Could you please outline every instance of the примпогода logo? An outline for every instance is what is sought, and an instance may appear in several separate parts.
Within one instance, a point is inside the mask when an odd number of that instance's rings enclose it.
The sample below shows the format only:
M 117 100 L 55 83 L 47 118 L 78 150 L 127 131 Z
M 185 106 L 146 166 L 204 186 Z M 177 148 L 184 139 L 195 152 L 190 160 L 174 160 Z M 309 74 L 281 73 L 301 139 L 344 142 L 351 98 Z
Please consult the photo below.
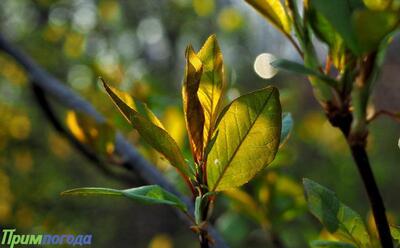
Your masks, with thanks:
M 3 229 L 2 231 L 1 244 L 3 248 L 3 244 L 12 248 L 16 245 L 61 245 L 65 244 L 73 246 L 77 246 L 90 245 L 92 240 L 92 235 L 90 234 L 83 235 L 81 234 L 77 235 L 67 234 L 58 235 L 60 234 L 15 234 L 16 229 Z

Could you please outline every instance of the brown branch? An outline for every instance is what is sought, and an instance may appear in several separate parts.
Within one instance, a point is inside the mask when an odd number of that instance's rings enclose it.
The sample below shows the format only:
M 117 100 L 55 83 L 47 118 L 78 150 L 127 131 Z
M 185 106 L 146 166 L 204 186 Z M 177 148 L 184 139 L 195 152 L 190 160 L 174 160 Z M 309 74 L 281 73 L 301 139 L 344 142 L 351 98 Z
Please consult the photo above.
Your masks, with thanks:
M 386 110 L 381 110 L 374 112 L 367 120 L 368 124 L 374 120 L 383 115 L 385 115 L 389 117 L 395 121 L 398 122 L 400 122 L 400 113 L 398 113 Z
M 352 121 L 352 114 L 346 107 L 346 110 L 340 111 L 335 115 L 328 115 L 331 124 L 340 129 L 345 137 L 350 148 L 353 159 L 356 164 L 358 170 L 364 185 L 371 207 L 380 239 L 382 247 L 387 248 L 393 248 L 393 244 L 388 222 L 386 216 L 386 212 L 383 200 L 382 198 L 377 184 L 372 170 L 368 155 L 365 148 L 367 136 L 352 136 L 350 132 Z

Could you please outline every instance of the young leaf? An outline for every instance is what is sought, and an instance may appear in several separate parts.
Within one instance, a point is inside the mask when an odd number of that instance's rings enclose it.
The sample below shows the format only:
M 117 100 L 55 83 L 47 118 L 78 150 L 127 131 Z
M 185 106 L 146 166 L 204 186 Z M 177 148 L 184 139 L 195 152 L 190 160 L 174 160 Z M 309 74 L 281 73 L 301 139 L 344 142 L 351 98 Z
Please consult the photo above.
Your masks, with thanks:
M 316 9 L 316 11 L 322 15 L 342 37 L 348 47 L 356 54 L 360 54 L 360 50 L 354 33 L 352 28 L 352 24 L 351 17 L 354 7 L 351 0 L 311 0 L 311 6 Z
M 309 210 L 327 229 L 331 233 L 338 236 L 348 242 L 352 242 L 359 247 L 369 247 L 370 243 L 370 237 L 361 217 L 354 211 L 339 201 L 334 192 L 309 179 L 304 179 L 303 181 Z
M 126 119 L 130 122 L 129 115 L 130 117 L 131 110 L 133 110 L 139 113 L 144 117 L 150 121 L 155 125 L 163 129 L 165 129 L 162 124 L 160 120 L 157 117 L 147 106 L 147 105 L 137 100 L 132 97 L 127 93 L 110 86 L 102 79 L 101 79 L 105 88 L 107 92 L 111 97 L 110 92 L 111 90 L 114 96 L 115 95 L 116 97 L 112 99 Z M 122 103 L 118 105 L 115 99 L 119 99 L 118 102 Z
M 318 240 L 311 242 L 311 247 L 314 248 L 357 248 L 357 247 L 350 243 L 336 241 Z
M 244 95 L 236 99 L 223 110 L 217 122 L 217 127 L 214 135 L 215 140 L 207 158 L 207 174 L 208 186 L 210 191 L 220 191 L 240 186 L 253 178 L 256 174 L 273 160 L 278 149 L 281 130 L 282 120 L 281 109 L 278 90 L 273 87 L 268 87 L 263 89 Z
M 266 18 L 281 31 L 287 35 L 289 35 L 291 31 L 291 21 L 284 8 L 280 0 L 246 0 L 247 3 L 251 5 L 261 14 Z
M 282 147 L 287 141 L 292 130 L 293 126 L 293 121 L 291 113 L 283 113 L 282 120 L 282 126 L 280 140 L 280 147 Z
M 179 171 L 185 175 L 190 175 L 188 168 L 181 151 L 177 144 L 173 139 L 164 129 L 157 125 L 150 119 L 145 117 L 138 112 L 132 108 L 126 103 L 123 101 L 127 98 L 122 98 L 120 92 L 109 86 L 103 81 L 105 89 L 113 101 L 119 109 L 128 120 L 134 128 L 138 131 L 142 138 L 156 150 L 162 154 L 170 162 L 172 166 L 176 167 Z
M 183 211 L 187 211 L 186 205 L 176 196 L 157 185 L 149 185 L 145 186 L 123 190 L 119 190 L 106 188 L 102 188 L 90 187 L 73 189 L 65 191 L 60 194 L 65 195 L 80 195 L 84 196 L 95 195 L 120 196 L 126 197 L 140 203 L 147 204 L 163 204 L 175 206 Z
M 319 72 L 309 68 L 301 64 L 291 61 L 283 59 L 277 59 L 271 63 L 271 65 L 277 68 L 297 73 L 309 76 L 314 76 L 320 79 L 328 84 L 332 87 L 337 87 L 337 82 L 333 79 Z
M 203 148 L 205 148 L 209 142 L 215 128 L 215 123 L 219 113 L 223 99 L 224 91 L 226 87 L 226 82 L 224 76 L 223 57 L 215 35 L 213 35 L 208 38 L 203 46 L 197 54 L 203 65 L 203 74 L 201 78 L 199 89 L 197 93 L 203 109 L 205 118 L 203 131 L 204 135 L 204 143 Z
M 182 94 L 185 117 L 188 134 L 191 147 L 194 158 L 197 163 L 202 160 L 203 154 L 203 137 L 204 115 L 202 107 L 197 93 L 199 89 L 200 80 L 202 75 L 203 67 L 202 63 L 193 50 L 192 46 L 188 46 L 186 50 L 186 67 L 185 76 L 182 89 Z

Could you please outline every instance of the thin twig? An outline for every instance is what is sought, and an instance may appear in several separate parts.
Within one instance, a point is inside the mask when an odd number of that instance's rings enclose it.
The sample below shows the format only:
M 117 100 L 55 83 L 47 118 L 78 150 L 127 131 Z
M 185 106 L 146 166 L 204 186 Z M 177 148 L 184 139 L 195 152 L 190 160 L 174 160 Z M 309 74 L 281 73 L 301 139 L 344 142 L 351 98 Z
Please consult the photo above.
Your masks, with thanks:
M 367 120 L 368 124 L 374 120 L 383 115 L 385 115 L 389 117 L 395 121 L 400 122 L 400 113 L 398 113 L 386 110 L 381 110 L 374 112 Z

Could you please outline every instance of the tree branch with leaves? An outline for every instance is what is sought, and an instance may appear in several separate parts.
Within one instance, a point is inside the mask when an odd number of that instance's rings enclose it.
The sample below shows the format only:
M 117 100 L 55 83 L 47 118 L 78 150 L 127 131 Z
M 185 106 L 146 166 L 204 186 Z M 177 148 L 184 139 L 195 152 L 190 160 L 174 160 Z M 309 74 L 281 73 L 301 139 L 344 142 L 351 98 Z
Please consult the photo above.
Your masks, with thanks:
M 377 227 L 382 247 L 393 247 L 392 239 L 383 201 L 373 174 L 366 149 L 368 130 L 367 106 L 375 84 L 384 61 L 384 56 L 391 39 L 399 28 L 400 16 L 400 8 L 396 1 L 330 0 L 304 0 L 302 5 L 303 13 L 299 14 L 298 2 L 294 0 L 286 0 L 284 5 L 278 0 L 273 1 L 259 0 L 245 0 L 251 5 L 288 38 L 304 61 L 305 65 L 285 60 L 277 60 L 270 64 L 274 67 L 302 74 L 307 76 L 313 88 L 315 97 L 322 107 L 331 125 L 340 129 L 345 137 L 365 187 Z M 323 67 L 317 56 L 312 36 L 318 37 L 319 41 L 328 46 L 325 69 Z
M 178 145 L 164 128 L 161 122 L 147 106 L 124 92 L 120 91 L 103 81 L 107 93 L 122 114 L 143 139 L 168 160 L 181 176 L 190 192 L 195 207 L 194 212 L 194 218 L 190 218 L 191 214 L 183 202 L 177 197 L 157 185 L 146 186 L 127 190 L 120 190 L 100 188 L 82 188 L 65 191 L 63 195 L 97 195 L 124 196 L 139 202 L 147 204 L 165 204 L 177 207 L 192 221 L 191 229 L 198 234 L 201 247 L 207 247 L 214 242 L 207 229 L 208 224 L 218 192 L 238 187 L 248 182 L 261 170 L 272 162 L 278 150 L 280 142 L 282 121 L 282 114 L 278 90 L 274 87 L 268 87 L 240 96 L 223 108 L 226 85 L 224 71 L 223 58 L 216 38 L 213 34 L 207 40 L 197 54 L 189 44 L 186 50 L 186 66 L 182 88 L 182 95 L 186 124 L 192 156 L 190 160 L 185 159 Z

